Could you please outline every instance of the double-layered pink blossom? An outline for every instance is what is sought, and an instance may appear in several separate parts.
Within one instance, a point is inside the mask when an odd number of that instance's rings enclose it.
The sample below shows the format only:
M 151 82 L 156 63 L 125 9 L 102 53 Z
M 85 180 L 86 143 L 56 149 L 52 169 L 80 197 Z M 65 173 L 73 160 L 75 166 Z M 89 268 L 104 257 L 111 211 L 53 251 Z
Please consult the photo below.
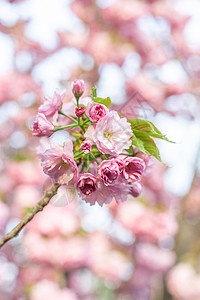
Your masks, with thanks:
M 95 192 L 97 188 L 97 177 L 90 173 L 84 173 L 86 174 L 81 174 L 77 184 L 77 188 L 81 191 L 82 194 L 88 196 Z
M 65 97 L 66 92 L 65 90 L 61 91 L 58 89 L 56 89 L 53 97 L 46 97 L 44 98 L 45 100 L 43 104 L 39 107 L 39 112 L 44 114 L 44 115 L 48 117 L 52 116 L 60 110 L 62 106 L 64 97 Z
M 90 153 L 92 149 L 92 145 L 91 141 L 87 140 L 83 141 L 80 147 L 81 150 L 86 154 Z
M 106 160 L 101 163 L 98 168 L 98 173 L 104 184 L 107 186 L 114 183 L 117 179 L 118 178 L 120 173 L 118 165 L 115 160 L 114 158 L 112 159 Z
M 84 88 L 85 90 L 84 85 L 84 81 L 82 80 L 75 79 L 72 84 L 72 91 L 75 97 L 80 97 L 84 92 Z
M 145 164 L 143 160 L 141 158 L 137 157 L 127 157 L 124 161 L 125 165 L 124 172 L 123 170 L 123 175 L 125 179 L 132 182 L 140 180 L 145 169 Z
M 48 121 L 45 115 L 41 113 L 38 113 L 34 122 L 33 123 L 32 128 L 32 132 L 34 136 L 42 137 L 43 136 L 49 136 L 53 133 L 54 127 L 52 123 Z
M 124 160 L 118 156 L 116 157 L 114 157 L 115 162 L 119 165 L 118 166 L 120 173 L 124 170 L 125 166 Z
M 97 103 L 93 102 L 89 102 L 87 105 L 86 110 L 86 114 L 89 118 L 91 122 L 97 122 L 102 118 L 107 115 L 109 111 L 107 107 L 104 105 Z
M 71 140 L 67 140 L 64 145 L 64 148 L 60 145 L 56 144 L 52 144 L 50 149 L 47 149 L 44 153 L 40 155 L 42 162 L 43 169 L 44 173 L 50 176 L 53 181 L 54 182 L 60 184 L 69 184 L 76 182 L 76 181 L 78 177 L 78 168 L 73 158 L 73 144 Z
M 131 138 L 133 134 L 130 123 L 128 123 L 126 118 L 120 118 L 116 111 L 110 111 L 109 113 L 98 121 L 95 128 L 94 126 L 90 125 L 85 133 L 85 137 L 93 140 L 99 150 L 100 151 L 105 154 L 111 154 L 115 155 L 121 153 L 124 149 L 128 149 L 132 143 Z
M 116 201 L 116 203 L 119 203 L 127 200 L 127 197 L 130 190 L 129 188 L 129 184 L 125 184 L 121 182 L 120 181 L 108 186 L 106 186 L 100 178 L 93 175 L 94 174 L 87 173 L 86 174 L 82 174 L 79 179 L 77 186 L 79 195 L 85 202 L 91 204 L 89 205 L 94 205 L 97 203 L 101 206 L 102 206 L 111 202 L 112 201 Z

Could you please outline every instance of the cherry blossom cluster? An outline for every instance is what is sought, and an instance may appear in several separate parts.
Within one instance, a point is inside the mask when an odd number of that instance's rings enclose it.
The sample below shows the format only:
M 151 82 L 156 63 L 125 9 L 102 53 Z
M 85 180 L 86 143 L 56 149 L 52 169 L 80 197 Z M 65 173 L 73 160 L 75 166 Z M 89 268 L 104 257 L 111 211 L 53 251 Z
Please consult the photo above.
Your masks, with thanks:
M 55 143 L 49 143 L 48 147 L 39 152 L 44 173 L 50 176 L 53 182 L 65 186 L 68 192 L 64 196 L 73 198 L 77 195 L 87 202 L 93 205 L 97 202 L 101 205 L 109 203 L 114 200 L 118 203 L 126 200 L 129 194 L 135 197 L 139 196 L 142 190 L 140 182 L 142 176 L 145 169 L 145 161 L 137 156 L 132 144 L 132 139 L 133 133 L 130 124 L 125 117 L 120 117 L 117 112 L 108 108 L 107 99 L 93 97 L 84 105 L 80 104 L 80 98 L 84 92 L 84 82 L 81 80 L 74 80 L 71 88 L 77 102 L 73 104 L 73 112 L 67 113 L 62 111 L 62 107 L 66 92 L 62 91 L 56 90 L 53 97 L 45 97 L 44 102 L 39 108 L 38 113 L 32 127 L 34 136 L 42 137 L 44 136 L 48 137 L 58 130 L 67 130 L 70 137 L 62 145 Z M 64 117 L 64 125 L 59 123 L 59 117 Z

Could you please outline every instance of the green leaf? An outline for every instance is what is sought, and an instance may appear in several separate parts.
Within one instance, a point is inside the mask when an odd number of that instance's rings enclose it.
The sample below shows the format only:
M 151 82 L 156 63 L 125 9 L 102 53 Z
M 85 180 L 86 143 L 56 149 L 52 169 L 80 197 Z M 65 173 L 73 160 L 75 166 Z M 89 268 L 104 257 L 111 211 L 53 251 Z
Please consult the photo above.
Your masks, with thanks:
M 169 142 L 174 143 L 173 141 L 168 140 L 168 138 L 160 132 L 152 122 L 141 119 L 128 119 L 127 121 L 130 123 L 133 131 L 136 130 L 141 132 L 145 132 L 148 135 L 152 137 L 158 138 Z
M 105 105 L 108 109 L 111 104 L 111 101 L 109 97 L 108 97 L 104 99 L 105 98 L 94 97 L 92 98 L 94 102 Z
M 142 152 L 153 156 L 161 162 L 162 162 L 159 151 L 154 141 L 147 133 L 140 131 L 134 130 L 134 134 L 132 138 L 132 144 L 135 146 Z
M 92 97 L 97 97 L 97 87 L 96 86 L 92 88 L 91 91 L 91 97 L 94 98 Z
M 111 100 L 110 97 L 104 98 L 97 97 L 97 88 L 95 85 L 95 87 L 91 89 L 91 96 L 94 102 L 105 105 L 108 109 L 111 104 Z

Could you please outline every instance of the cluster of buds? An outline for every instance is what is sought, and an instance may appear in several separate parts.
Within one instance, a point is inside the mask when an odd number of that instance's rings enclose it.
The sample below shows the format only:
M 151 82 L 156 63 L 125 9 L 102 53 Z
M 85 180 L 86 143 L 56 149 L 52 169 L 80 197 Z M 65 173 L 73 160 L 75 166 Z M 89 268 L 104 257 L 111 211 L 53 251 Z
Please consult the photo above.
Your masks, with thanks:
M 125 117 L 121 118 L 117 112 L 108 108 L 110 104 L 108 99 L 97 98 L 92 88 L 92 97 L 90 101 L 84 104 L 80 104 L 80 98 L 84 92 L 84 82 L 81 80 L 75 80 L 72 85 L 72 91 L 75 97 L 74 112 L 61 111 L 66 92 L 62 91 L 56 90 L 53 97 L 44 98 L 44 102 L 39 108 L 38 114 L 33 123 L 33 135 L 40 137 L 44 136 L 48 137 L 58 130 L 67 130 L 71 137 L 65 141 L 63 145 L 49 142 L 49 146 L 38 154 L 41 159 L 41 163 L 45 174 L 49 175 L 53 182 L 65 186 L 68 191 L 72 191 L 88 203 L 92 205 L 98 202 L 101 206 L 105 203 L 110 203 L 113 199 L 118 203 L 126 200 L 129 194 L 135 197 L 139 196 L 142 190 L 140 181 L 145 169 L 145 161 L 137 156 L 132 143 L 133 132 L 130 124 Z M 58 123 L 63 121 L 63 115 L 65 124 Z M 69 198 L 66 202 L 70 202 Z

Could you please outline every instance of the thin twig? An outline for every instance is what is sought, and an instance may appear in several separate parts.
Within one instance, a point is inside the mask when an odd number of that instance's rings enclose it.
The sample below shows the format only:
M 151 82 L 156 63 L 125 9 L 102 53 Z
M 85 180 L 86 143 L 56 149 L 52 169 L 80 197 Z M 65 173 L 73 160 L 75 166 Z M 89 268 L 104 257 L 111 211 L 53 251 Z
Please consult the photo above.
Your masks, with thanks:
M 43 210 L 43 209 L 49 202 L 52 197 L 56 194 L 58 189 L 60 185 L 56 184 L 48 191 L 47 191 L 43 199 L 39 202 L 27 213 L 18 225 L 7 234 L 0 240 L 0 248 L 7 242 L 11 239 L 17 236 L 24 226 L 32 220 L 35 215 L 39 212 Z

